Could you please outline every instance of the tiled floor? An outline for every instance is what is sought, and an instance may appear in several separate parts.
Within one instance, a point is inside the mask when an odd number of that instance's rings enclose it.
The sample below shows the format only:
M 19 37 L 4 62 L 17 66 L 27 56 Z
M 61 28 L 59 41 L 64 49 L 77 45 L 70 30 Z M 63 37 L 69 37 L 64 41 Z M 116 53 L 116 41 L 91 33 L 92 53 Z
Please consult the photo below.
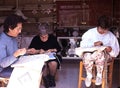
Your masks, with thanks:
M 78 84 L 78 80 L 79 66 L 79 61 L 72 60 L 66 61 L 67 60 L 63 61 L 61 71 L 60 69 L 58 73 L 59 77 L 57 81 L 56 87 L 54 88 L 77 88 Z M 120 87 L 120 65 L 119 67 L 120 60 L 115 60 L 114 64 L 113 79 L 113 85 L 112 83 L 113 87 L 111 88 L 118 88 L 119 85 Z M 84 84 L 83 84 L 82 88 L 86 88 Z M 42 85 L 41 88 L 44 88 Z M 96 86 L 95 88 L 97 88 Z

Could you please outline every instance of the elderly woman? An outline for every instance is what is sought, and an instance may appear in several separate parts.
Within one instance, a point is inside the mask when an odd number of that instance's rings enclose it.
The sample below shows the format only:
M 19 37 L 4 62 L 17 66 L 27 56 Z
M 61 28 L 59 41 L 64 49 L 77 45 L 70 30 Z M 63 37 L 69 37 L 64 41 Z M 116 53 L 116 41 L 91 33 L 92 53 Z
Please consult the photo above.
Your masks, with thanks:
M 58 39 L 54 36 L 50 34 L 48 34 L 48 30 L 49 28 L 48 24 L 42 23 L 44 24 L 39 25 L 39 34 L 37 35 L 33 38 L 29 47 L 30 49 L 28 52 L 32 54 L 38 54 L 38 53 L 42 54 L 50 52 L 56 52 L 56 53 L 60 51 L 61 49 L 61 48 L 58 43 L 57 40 Z M 55 59 L 54 59 L 47 61 L 45 66 L 43 70 L 43 78 L 44 84 L 46 88 L 51 87 L 52 87 L 56 86 L 55 81 L 55 76 L 57 69 L 58 68 L 59 68 L 61 60 L 60 58 L 58 59 L 59 58 Z

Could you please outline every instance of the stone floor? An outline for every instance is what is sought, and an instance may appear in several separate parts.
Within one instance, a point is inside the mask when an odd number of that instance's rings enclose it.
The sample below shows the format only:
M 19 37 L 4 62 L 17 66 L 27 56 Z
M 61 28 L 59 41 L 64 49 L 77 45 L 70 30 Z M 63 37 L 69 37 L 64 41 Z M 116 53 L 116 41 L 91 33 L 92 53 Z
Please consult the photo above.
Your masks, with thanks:
M 56 85 L 56 87 L 54 88 L 77 88 L 78 84 L 78 80 L 79 66 L 79 61 L 73 60 L 64 60 L 62 64 L 62 67 L 60 71 L 59 69 L 58 75 L 58 79 Z M 120 65 L 120 60 L 115 60 L 114 64 L 113 77 L 113 81 L 112 88 L 118 88 L 119 85 L 120 87 L 120 67 L 119 63 Z M 82 88 L 86 88 L 86 86 L 84 84 L 84 82 Z M 44 88 L 44 87 L 42 84 L 40 88 Z M 97 87 L 94 88 L 101 88 L 99 86 Z M 93 88 L 93 87 L 89 87 L 92 88 Z

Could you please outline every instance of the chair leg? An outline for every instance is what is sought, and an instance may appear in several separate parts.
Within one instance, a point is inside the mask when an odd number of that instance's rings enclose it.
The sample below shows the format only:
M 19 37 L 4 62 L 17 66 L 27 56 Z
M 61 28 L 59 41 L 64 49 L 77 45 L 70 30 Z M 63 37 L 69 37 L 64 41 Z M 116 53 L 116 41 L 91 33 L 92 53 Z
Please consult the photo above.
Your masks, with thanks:
M 79 75 L 78 84 L 78 88 L 81 88 L 82 84 L 82 80 L 83 68 L 83 62 L 81 60 L 79 68 Z
M 113 69 L 114 59 L 109 63 L 107 63 L 107 68 L 105 69 L 103 71 L 102 83 L 101 88 L 105 88 L 106 86 L 106 75 L 107 77 L 107 83 L 108 87 L 107 85 L 108 88 L 112 88 L 112 77 Z M 83 63 L 81 60 L 79 68 L 79 73 L 78 84 L 78 88 L 82 88 L 82 81 L 86 79 L 83 77 Z M 95 76 L 92 80 L 93 83 L 95 83 Z M 95 68 L 92 70 L 95 71 Z M 95 75 L 95 72 L 92 73 Z M 107 72 L 106 70 L 107 69 Z M 107 73 L 108 73 L 108 74 L 107 75 Z M 93 88 L 93 87 L 92 86 L 92 88 Z
M 106 82 L 106 74 L 107 74 L 105 70 L 106 70 L 104 67 L 103 71 L 102 82 L 101 88 L 105 88 Z M 108 68 L 108 67 L 107 66 L 107 68 Z
M 103 78 L 102 81 L 102 88 L 105 88 L 105 78 Z
M 108 86 L 108 88 L 112 88 L 112 73 L 113 73 L 113 63 L 114 63 L 114 60 L 111 61 L 110 63 L 108 63 L 107 68 L 108 68 L 108 70 L 107 73 L 105 73 L 105 70 L 103 72 L 102 88 L 105 88 L 105 85 L 106 85 L 105 83 L 106 83 L 106 78 L 105 78 L 105 75 L 107 74 L 107 86 Z M 108 73 L 108 74 L 107 73 Z
M 108 84 L 109 88 L 112 88 L 112 80 L 113 68 L 114 60 L 110 63 L 109 70 L 109 76 L 108 74 L 109 78 L 108 76 L 109 86 Z

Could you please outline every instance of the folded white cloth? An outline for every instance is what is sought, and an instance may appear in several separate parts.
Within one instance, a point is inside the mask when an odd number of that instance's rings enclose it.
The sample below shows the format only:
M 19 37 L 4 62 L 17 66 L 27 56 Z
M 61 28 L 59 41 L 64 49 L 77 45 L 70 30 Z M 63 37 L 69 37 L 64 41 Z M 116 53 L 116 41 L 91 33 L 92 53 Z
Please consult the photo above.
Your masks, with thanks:
M 45 54 L 27 55 L 26 56 L 22 56 L 18 59 L 18 61 L 15 62 L 14 64 L 11 65 L 11 67 L 16 67 L 19 66 L 20 67 L 20 66 L 31 67 L 32 68 L 32 67 L 35 68 L 36 65 L 36 68 L 40 66 L 37 66 L 37 65 L 44 63 L 45 61 L 48 61 L 50 59 L 49 56 Z M 39 64 L 36 63 L 39 63 Z M 35 65 L 33 66 L 33 65 Z
M 82 57 L 83 53 L 86 52 L 92 52 L 96 51 L 100 52 L 104 50 L 106 47 L 107 46 L 97 46 L 95 47 L 90 47 L 86 48 L 82 47 L 75 48 L 75 54 L 79 56 L 80 57 Z

